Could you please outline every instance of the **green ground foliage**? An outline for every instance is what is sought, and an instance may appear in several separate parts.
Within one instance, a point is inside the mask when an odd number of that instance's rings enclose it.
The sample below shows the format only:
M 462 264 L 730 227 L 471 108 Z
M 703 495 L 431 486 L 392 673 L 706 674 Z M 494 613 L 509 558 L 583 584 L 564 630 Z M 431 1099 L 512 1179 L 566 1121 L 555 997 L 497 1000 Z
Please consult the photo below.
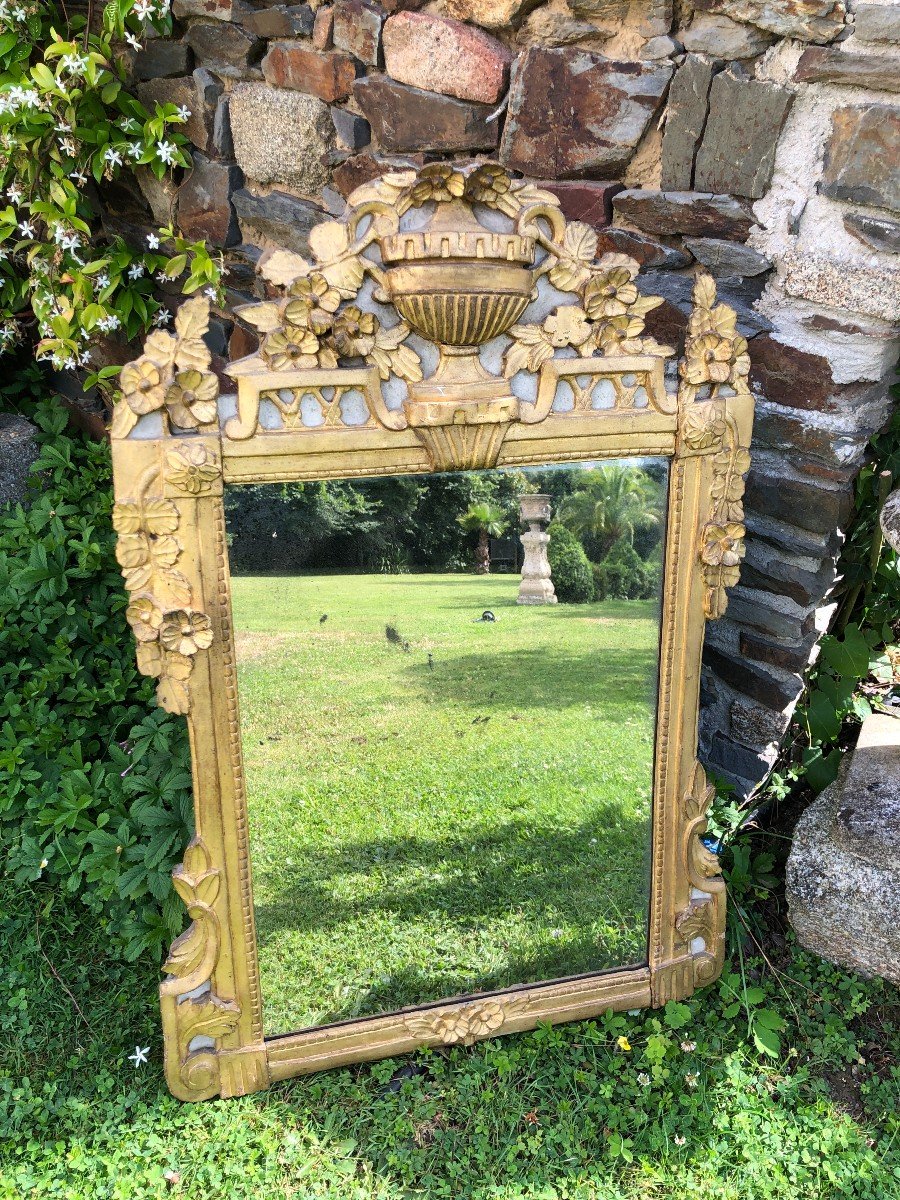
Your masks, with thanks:
M 533 607 L 517 605 L 518 575 L 321 575 L 232 578 L 256 911 L 266 1029 L 271 1033 L 479 990 L 637 963 L 644 960 L 657 656 L 657 605 L 647 601 Z
M 766 936 L 769 962 L 732 951 L 724 980 L 685 1004 L 565 1026 L 303 1078 L 244 1099 L 185 1106 L 169 1096 L 163 1083 L 154 960 L 127 965 L 110 959 L 107 939 L 84 909 L 43 884 L 0 891 L 0 1198 L 6 1200 L 162 1200 L 166 1197 L 289 1200 L 754 1200 L 893 1200 L 900 1195 L 897 990 L 847 974 L 785 944 L 775 925 Z M 783 1024 L 778 1057 L 757 1052 L 749 1025 L 756 1010 Z M 149 1063 L 135 1068 L 128 1059 L 136 1044 L 149 1048 Z

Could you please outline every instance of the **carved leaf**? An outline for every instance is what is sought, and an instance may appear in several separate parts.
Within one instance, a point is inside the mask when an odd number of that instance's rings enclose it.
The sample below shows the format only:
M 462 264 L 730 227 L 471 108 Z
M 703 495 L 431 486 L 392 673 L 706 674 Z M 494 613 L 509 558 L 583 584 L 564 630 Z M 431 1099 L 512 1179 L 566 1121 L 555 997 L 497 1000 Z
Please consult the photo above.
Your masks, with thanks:
M 133 411 L 125 400 L 119 400 L 115 406 L 110 427 L 110 436 L 114 439 L 124 439 L 132 431 L 138 420 L 138 414 Z
M 351 193 L 348 199 L 348 205 L 353 208 L 369 203 L 380 201 L 392 205 L 396 204 L 402 192 L 416 180 L 416 171 L 410 170 L 402 172 L 391 172 L 374 181 L 362 185 Z
M 162 676 L 157 686 L 157 698 L 159 705 L 167 711 L 175 714 L 184 715 L 188 713 L 190 708 L 189 690 L 187 684 L 179 680 L 175 680 L 168 676 Z
M 264 253 L 258 265 L 258 273 L 264 278 L 279 287 L 287 288 L 298 279 L 308 274 L 310 270 L 310 264 L 300 255 L 281 249 Z
M 640 296 L 637 300 L 630 305 L 628 309 L 629 315 L 636 317 L 641 317 L 664 303 L 664 298 L 656 296 Z
M 504 354 L 504 374 L 511 379 L 519 370 L 537 371 L 543 363 L 553 357 L 554 350 L 552 344 L 541 329 L 536 326 L 514 326 L 509 332 L 515 339 Z
M 214 1039 L 220 1038 L 234 1028 L 240 1018 L 240 1007 L 232 1001 L 224 1001 L 214 996 L 203 1001 L 193 1001 L 188 1033 L 191 1039 L 201 1035 Z
M 376 347 L 385 350 L 392 350 L 397 348 L 404 339 L 408 336 L 410 329 L 406 323 L 402 321 L 390 328 L 380 326 L 376 334 Z
M 114 529 L 120 534 L 136 534 L 142 529 L 142 518 L 141 507 L 132 503 L 122 502 L 114 504 L 112 512 L 112 521 Z
M 175 319 L 175 329 L 179 338 L 183 340 L 199 340 L 207 333 L 209 325 L 209 301 L 203 296 L 186 300 L 178 309 Z
M 393 349 L 385 348 L 376 344 L 375 348 L 370 353 L 368 358 L 378 369 L 380 378 L 386 381 L 392 373 L 408 382 L 418 382 L 424 377 L 419 356 L 412 348 L 404 345 L 398 345 Z
M 337 289 L 345 299 L 351 299 L 355 297 L 362 284 L 365 272 L 362 260 L 357 255 L 332 264 L 322 266 L 321 273 L 331 286 Z
M 511 191 L 519 207 L 529 207 L 535 205 L 548 205 L 554 207 L 559 207 L 558 198 L 552 193 L 538 187 L 532 183 L 518 183 L 514 181 L 512 185 Z
M 585 223 L 575 221 L 568 224 L 564 234 L 562 248 L 564 252 L 559 261 L 549 272 L 550 281 L 559 289 L 565 291 L 577 291 L 591 276 L 590 266 L 597 251 L 597 233 Z
M 145 341 L 144 348 L 144 354 L 158 366 L 162 368 L 170 367 L 174 361 L 175 352 L 177 345 L 176 337 L 162 330 L 155 330 L 149 334 Z
M 171 500 L 161 499 L 146 502 L 143 507 L 143 527 L 149 533 L 156 535 L 174 533 L 178 527 L 179 517 L 177 508 Z
M 162 653 L 158 641 L 138 642 L 136 649 L 136 654 L 138 669 L 142 674 L 153 677 L 158 677 L 162 669 Z
M 199 837 L 194 837 L 186 848 L 180 868 L 176 868 L 176 872 L 183 873 L 197 878 L 211 869 L 211 858 L 205 845 Z
M 326 221 L 314 226 L 309 235 L 309 244 L 316 261 L 321 264 L 328 263 L 332 261 L 348 250 L 350 243 L 350 234 L 347 225 L 338 221 Z
M 694 305 L 700 308 L 711 309 L 716 299 L 716 287 L 712 276 L 704 271 L 697 274 L 693 296 Z
M 207 932 L 201 921 L 194 921 L 172 944 L 162 969 L 165 973 L 179 977 L 186 976 L 196 969 L 204 955 Z
M 256 304 L 240 305 L 235 310 L 235 314 L 262 333 L 269 333 L 282 329 L 283 319 L 278 305 L 272 301 Z

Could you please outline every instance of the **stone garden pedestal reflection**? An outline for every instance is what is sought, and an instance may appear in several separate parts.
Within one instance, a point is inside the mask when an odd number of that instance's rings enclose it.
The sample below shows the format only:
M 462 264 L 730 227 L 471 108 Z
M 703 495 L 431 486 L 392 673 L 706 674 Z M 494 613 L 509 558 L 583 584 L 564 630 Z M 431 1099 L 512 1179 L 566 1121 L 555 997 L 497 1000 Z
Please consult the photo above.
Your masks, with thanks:
M 547 551 L 550 538 L 545 530 L 551 519 L 550 496 L 543 494 L 524 495 L 520 501 L 520 518 L 530 528 L 520 536 L 524 551 L 521 582 L 517 598 L 517 604 L 537 605 L 557 603 Z

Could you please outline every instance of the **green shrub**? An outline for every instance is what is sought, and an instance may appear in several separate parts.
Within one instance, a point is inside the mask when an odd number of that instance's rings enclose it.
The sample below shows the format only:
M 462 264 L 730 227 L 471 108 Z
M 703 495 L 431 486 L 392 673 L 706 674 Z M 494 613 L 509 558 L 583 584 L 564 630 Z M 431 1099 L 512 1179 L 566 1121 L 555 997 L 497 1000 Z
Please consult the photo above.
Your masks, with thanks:
M 553 582 L 557 598 L 562 603 L 587 603 L 594 599 L 594 584 L 590 563 L 578 538 L 563 525 L 555 522 L 548 527 L 549 538 L 548 557 L 550 563 Z
M 28 505 L 0 509 L 0 870 L 19 883 L 43 879 L 80 898 L 97 920 L 115 951 L 133 959 L 148 947 L 158 951 L 184 923 L 184 909 L 171 889 L 170 872 L 190 835 L 191 811 L 188 745 L 183 721 L 153 707 L 153 683 L 137 674 L 132 636 L 124 618 L 126 597 L 113 551 L 109 447 L 66 434 L 66 413 L 44 401 L 33 415 L 40 429 L 41 450 L 32 475 L 34 490 Z
M 596 567 L 594 574 L 598 593 L 602 593 L 603 598 L 631 600 L 648 597 L 651 593 L 650 589 L 651 585 L 648 570 L 627 538 L 622 537 L 612 547 L 601 564 Z

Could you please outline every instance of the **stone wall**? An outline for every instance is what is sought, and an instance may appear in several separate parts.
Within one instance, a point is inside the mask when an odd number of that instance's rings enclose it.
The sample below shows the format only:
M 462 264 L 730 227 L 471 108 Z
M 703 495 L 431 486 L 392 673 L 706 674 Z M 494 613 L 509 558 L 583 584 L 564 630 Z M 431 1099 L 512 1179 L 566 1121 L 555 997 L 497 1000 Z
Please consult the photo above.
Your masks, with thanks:
M 304 253 L 310 227 L 362 182 L 386 170 L 446 157 L 487 156 L 554 186 L 567 214 L 601 229 L 601 248 L 623 250 L 642 261 L 647 288 L 668 299 L 647 326 L 669 342 L 683 332 L 694 261 L 708 265 L 750 342 L 758 412 L 747 498 L 748 558 L 726 619 L 709 628 L 701 752 L 707 764 L 747 789 L 765 773 L 801 687 L 801 676 L 828 617 L 834 566 L 866 441 L 888 416 L 887 382 L 898 354 L 895 338 L 900 299 L 900 6 L 891 0 L 676 0 L 341 0 L 272 5 L 264 0 L 174 0 L 177 38 L 153 43 L 134 59 L 135 87 L 144 98 L 171 100 L 192 110 L 187 132 L 196 149 L 191 175 L 171 186 L 144 179 L 141 195 L 117 194 L 108 218 L 118 229 L 139 230 L 149 205 L 159 223 L 175 215 L 186 235 L 205 238 L 226 252 L 229 309 L 259 293 L 253 267 L 261 249 L 275 243 Z M 236 358 L 253 350 L 256 339 L 222 313 L 213 349 Z

